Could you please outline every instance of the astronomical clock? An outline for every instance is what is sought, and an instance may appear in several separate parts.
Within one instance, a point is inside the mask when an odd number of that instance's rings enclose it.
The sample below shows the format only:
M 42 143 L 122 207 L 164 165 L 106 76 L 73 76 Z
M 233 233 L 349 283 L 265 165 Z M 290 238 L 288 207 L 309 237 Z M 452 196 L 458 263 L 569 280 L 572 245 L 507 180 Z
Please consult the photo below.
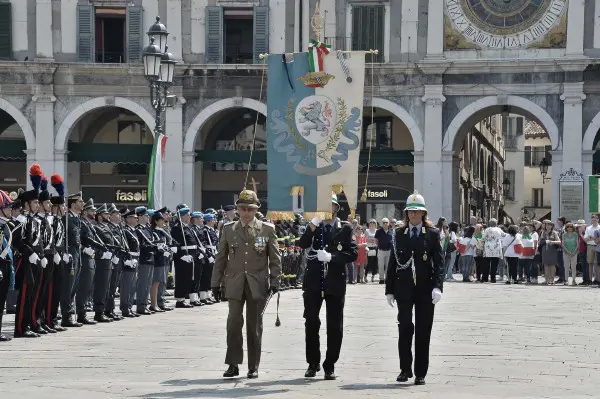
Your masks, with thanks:
M 537 48 L 564 48 L 566 43 L 567 0 L 443 0 L 445 4 L 445 46 L 446 50 L 461 49 L 514 49 Z

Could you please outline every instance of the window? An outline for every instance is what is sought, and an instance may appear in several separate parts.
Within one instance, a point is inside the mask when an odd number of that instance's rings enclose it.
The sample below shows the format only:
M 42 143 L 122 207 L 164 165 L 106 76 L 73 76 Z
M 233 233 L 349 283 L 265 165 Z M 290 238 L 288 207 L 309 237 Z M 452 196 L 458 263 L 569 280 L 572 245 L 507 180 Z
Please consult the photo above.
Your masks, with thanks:
M 11 3 L 0 3 L 0 59 L 8 60 L 12 60 L 12 28 L 11 21 L 12 23 Z
M 513 170 L 505 170 L 504 173 L 504 179 L 508 179 L 510 183 L 510 187 L 508 191 L 505 195 L 508 200 L 514 201 L 515 199 L 515 171 Z
M 351 15 L 352 19 L 352 32 L 351 36 L 352 44 L 352 50 L 361 50 L 378 49 L 380 53 L 376 55 L 370 54 L 366 54 L 366 63 L 375 62 L 379 63 L 384 62 L 384 44 L 386 31 L 385 28 L 385 5 L 352 5 Z
M 125 31 L 126 13 L 125 9 L 113 9 L 97 8 L 95 11 L 95 59 L 97 63 L 123 63 L 125 60 Z
M 539 208 L 544 206 L 543 203 L 544 203 L 543 198 L 543 189 L 541 188 L 535 188 L 531 190 L 533 191 L 532 195 L 532 206 L 535 208 Z
M 143 8 L 138 6 L 128 6 L 124 8 L 96 8 L 92 5 L 80 4 L 77 8 L 77 45 L 78 61 L 82 62 L 115 63 L 134 62 L 141 61 L 141 54 L 145 35 L 143 31 L 142 16 Z
M 225 64 L 249 64 L 259 62 L 259 54 L 268 52 L 269 14 L 269 7 L 237 8 L 225 8 L 218 6 L 208 6 L 205 11 L 206 15 L 206 42 L 205 57 L 207 63 Z
M 363 119 L 363 149 L 367 149 L 371 148 L 374 150 L 392 150 L 392 117 L 379 117 L 373 119 L 373 123 L 372 125 L 370 116 Z
M 552 161 L 551 150 L 551 146 L 524 146 L 525 158 L 525 166 L 530 167 L 539 167 L 539 165 L 545 157 L 551 166 Z
M 503 137 L 510 137 L 519 136 L 523 134 L 523 117 L 517 116 L 512 116 L 508 117 L 502 117 L 502 131 Z

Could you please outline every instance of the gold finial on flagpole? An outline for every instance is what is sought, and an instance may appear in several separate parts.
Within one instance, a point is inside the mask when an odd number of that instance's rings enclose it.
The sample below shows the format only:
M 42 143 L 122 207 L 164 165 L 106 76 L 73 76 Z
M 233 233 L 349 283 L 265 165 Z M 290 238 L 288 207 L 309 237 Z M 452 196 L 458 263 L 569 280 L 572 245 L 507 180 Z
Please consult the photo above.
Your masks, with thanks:
M 317 1 L 315 6 L 315 10 L 313 15 L 311 19 L 311 24 L 316 41 L 319 42 L 321 41 L 321 30 L 323 27 L 323 21 L 324 23 L 323 17 L 320 12 L 320 1 Z

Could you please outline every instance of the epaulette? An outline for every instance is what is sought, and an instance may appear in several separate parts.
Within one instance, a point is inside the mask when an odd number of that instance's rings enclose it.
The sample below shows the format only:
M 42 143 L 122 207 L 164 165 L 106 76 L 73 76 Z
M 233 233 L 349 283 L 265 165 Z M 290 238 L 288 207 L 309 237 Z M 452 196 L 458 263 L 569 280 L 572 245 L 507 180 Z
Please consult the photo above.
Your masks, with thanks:
M 275 225 L 272 223 L 266 222 L 262 222 L 262 224 L 273 228 L 274 229 L 275 229 Z
M 231 225 L 235 223 L 235 221 L 231 221 L 226 223 L 222 226 L 224 227 L 225 226 Z

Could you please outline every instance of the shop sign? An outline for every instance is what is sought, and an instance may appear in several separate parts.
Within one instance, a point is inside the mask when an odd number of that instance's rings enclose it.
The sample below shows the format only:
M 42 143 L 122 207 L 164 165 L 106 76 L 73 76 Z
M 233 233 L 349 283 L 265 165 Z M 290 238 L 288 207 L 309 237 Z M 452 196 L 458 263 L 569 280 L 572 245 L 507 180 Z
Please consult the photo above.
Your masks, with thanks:
M 146 203 L 148 199 L 147 189 L 139 190 L 141 189 L 115 189 L 115 202 L 124 203 L 130 202 L 135 203 Z

